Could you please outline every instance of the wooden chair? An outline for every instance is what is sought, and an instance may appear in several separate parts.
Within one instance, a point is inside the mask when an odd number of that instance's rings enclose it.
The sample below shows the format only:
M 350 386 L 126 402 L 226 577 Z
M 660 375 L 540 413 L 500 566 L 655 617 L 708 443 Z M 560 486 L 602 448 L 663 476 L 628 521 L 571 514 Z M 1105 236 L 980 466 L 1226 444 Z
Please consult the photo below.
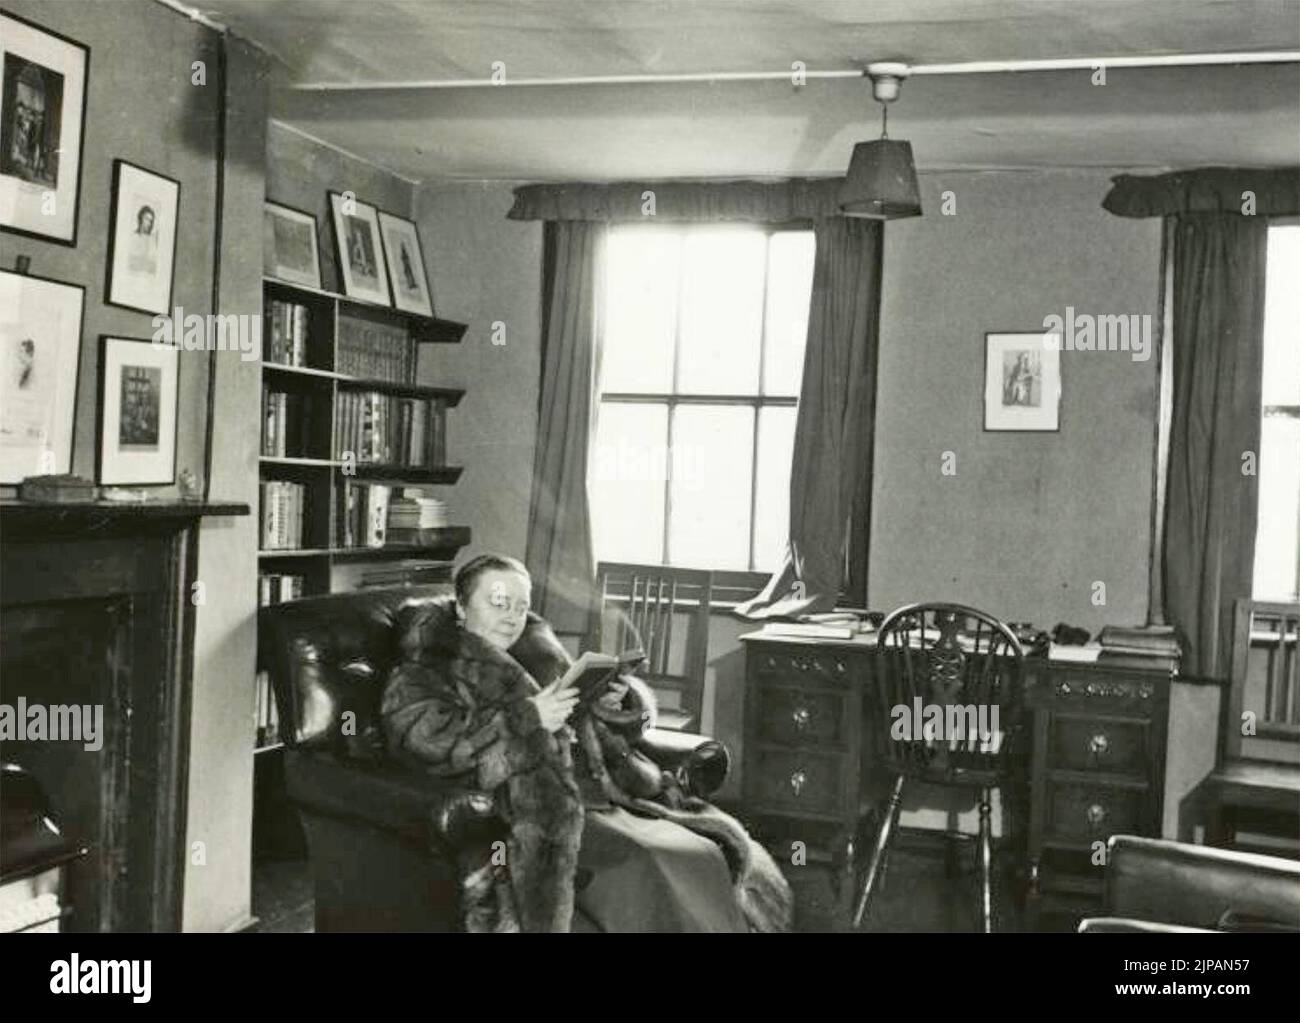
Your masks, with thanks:
M 893 780 L 887 802 L 880 812 L 874 846 L 863 877 L 852 924 L 860 928 L 883 869 L 889 846 L 895 832 L 905 784 L 910 780 L 930 784 L 968 788 L 978 792 L 979 821 L 980 915 L 984 932 L 993 930 L 991 790 L 1016 779 L 1016 747 L 1020 736 L 1024 653 L 1018 640 L 1007 626 L 982 611 L 956 604 L 934 603 L 903 606 L 886 617 L 878 632 L 877 711 L 872 717 L 875 755 Z M 926 726 L 934 707 L 939 708 L 944 720 L 940 729 Z M 1008 799 L 1002 799 L 1004 821 L 1008 814 Z M 915 721 L 918 705 L 922 710 L 922 721 Z
M 700 728 L 708 650 L 709 609 L 712 592 L 712 573 L 706 570 L 676 569 L 663 566 L 602 562 L 597 567 L 598 600 L 593 609 L 586 648 L 616 653 L 631 649 L 642 649 L 648 658 L 644 676 L 653 689 L 679 693 L 680 707 L 660 707 L 659 727 L 679 731 Z M 684 648 L 679 662 L 673 645 L 675 628 Z M 605 636 L 607 613 L 614 611 L 613 635 Z
M 1217 768 L 1201 782 L 1190 801 L 1196 815 L 1205 821 L 1205 844 L 1223 847 L 1235 846 L 1240 824 L 1251 823 L 1250 831 L 1277 832 L 1294 842 L 1290 855 L 1300 857 L 1300 603 L 1265 602 L 1243 599 L 1236 602 L 1230 682 L 1224 701 Z M 1179 832 L 1190 838 L 1190 829 L 1185 822 Z

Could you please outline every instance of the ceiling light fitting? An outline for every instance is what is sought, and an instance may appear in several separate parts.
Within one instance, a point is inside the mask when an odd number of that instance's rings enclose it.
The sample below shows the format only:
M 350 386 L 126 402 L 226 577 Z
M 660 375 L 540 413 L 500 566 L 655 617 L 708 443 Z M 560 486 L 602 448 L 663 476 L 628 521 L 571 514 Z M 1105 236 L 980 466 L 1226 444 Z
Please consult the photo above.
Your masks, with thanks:
M 840 191 L 839 206 L 845 216 L 885 220 L 922 215 L 919 188 L 911 146 L 907 141 L 888 139 L 887 106 L 898 98 L 902 82 L 911 71 L 906 65 L 899 63 L 872 63 L 863 74 L 871 79 L 873 98 L 882 106 L 882 131 L 879 139 L 855 145 L 846 177 Z

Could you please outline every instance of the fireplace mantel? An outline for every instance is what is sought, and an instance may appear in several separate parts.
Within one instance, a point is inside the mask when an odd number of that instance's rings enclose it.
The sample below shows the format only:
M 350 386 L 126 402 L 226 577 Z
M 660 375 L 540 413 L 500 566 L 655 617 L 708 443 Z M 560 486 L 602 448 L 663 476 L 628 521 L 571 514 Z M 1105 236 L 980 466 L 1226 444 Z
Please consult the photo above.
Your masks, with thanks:
M 5 741 L 0 756 L 27 768 L 43 786 L 70 837 L 90 847 L 90 855 L 69 867 L 70 929 L 78 931 L 179 931 L 184 865 L 194 621 L 199 525 L 206 516 L 249 514 L 247 504 L 185 501 L 50 503 L 4 499 L 0 501 L 0 665 L 4 704 L 103 705 L 102 749 L 87 752 L 78 742 Z

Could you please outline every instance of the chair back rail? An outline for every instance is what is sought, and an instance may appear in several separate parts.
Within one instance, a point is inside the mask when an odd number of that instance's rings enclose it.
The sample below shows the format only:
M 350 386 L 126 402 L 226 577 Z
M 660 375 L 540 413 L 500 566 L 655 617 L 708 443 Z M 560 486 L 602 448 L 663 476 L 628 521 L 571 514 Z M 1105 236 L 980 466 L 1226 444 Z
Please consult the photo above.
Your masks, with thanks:
M 1300 744 L 1300 602 L 1275 602 L 1241 599 L 1236 602 L 1230 684 L 1225 709 L 1223 753 L 1228 758 L 1257 756 L 1270 759 L 1283 744 Z
M 708 619 L 712 590 L 712 573 L 706 570 L 678 569 L 662 566 L 602 561 L 597 568 L 598 605 L 593 608 L 586 648 L 618 653 L 638 648 L 647 656 L 647 679 L 654 687 L 679 691 L 683 713 L 688 714 L 698 728 L 702 711 L 704 680 L 707 665 Z M 610 609 L 615 609 L 614 650 L 603 643 L 606 614 Z M 673 670 L 676 652 L 674 641 L 675 630 L 682 647 L 681 671 Z M 679 618 L 690 619 L 684 638 L 677 626 Z
M 951 603 L 922 603 L 898 608 L 885 619 L 878 632 L 877 715 L 880 756 L 896 773 L 950 782 L 965 772 L 1000 775 L 1019 736 L 1023 679 L 1023 649 L 1014 634 L 1000 621 L 977 609 Z

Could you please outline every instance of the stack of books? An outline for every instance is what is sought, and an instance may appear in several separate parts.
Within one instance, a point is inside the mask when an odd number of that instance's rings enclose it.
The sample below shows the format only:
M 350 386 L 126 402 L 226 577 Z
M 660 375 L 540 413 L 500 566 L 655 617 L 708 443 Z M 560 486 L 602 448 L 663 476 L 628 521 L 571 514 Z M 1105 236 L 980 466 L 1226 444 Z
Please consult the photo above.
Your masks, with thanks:
M 1177 671 L 1181 650 L 1172 626 L 1121 627 L 1117 626 L 1105 626 L 1097 637 L 1097 642 L 1101 649 L 1098 663 L 1113 667 L 1134 667 L 1151 670 L 1164 670 Z
M 260 534 L 262 550 L 300 549 L 302 545 L 304 512 L 306 501 L 306 489 L 303 485 L 287 481 L 274 480 L 262 482 L 259 487 L 261 516 Z
M 335 420 L 335 457 L 342 459 L 350 451 L 358 463 L 391 464 L 409 467 L 442 466 L 446 458 L 445 421 L 445 400 L 401 398 L 376 392 L 343 391 L 339 394 Z
M 264 361 L 295 367 L 305 366 L 308 323 L 308 311 L 306 306 L 273 298 L 267 304 L 265 314 L 265 334 L 269 341 L 264 347 Z
M 389 540 L 395 543 L 416 544 L 433 542 L 434 538 L 428 532 L 445 528 L 449 523 L 446 503 L 435 498 L 423 496 L 422 490 L 408 488 L 402 492 L 402 496 L 391 501 L 388 516 Z
M 59 474 L 26 477 L 21 482 L 19 492 L 20 499 L 26 501 L 60 503 L 79 503 L 95 501 L 99 495 L 99 488 L 90 481 L 71 474 Z

